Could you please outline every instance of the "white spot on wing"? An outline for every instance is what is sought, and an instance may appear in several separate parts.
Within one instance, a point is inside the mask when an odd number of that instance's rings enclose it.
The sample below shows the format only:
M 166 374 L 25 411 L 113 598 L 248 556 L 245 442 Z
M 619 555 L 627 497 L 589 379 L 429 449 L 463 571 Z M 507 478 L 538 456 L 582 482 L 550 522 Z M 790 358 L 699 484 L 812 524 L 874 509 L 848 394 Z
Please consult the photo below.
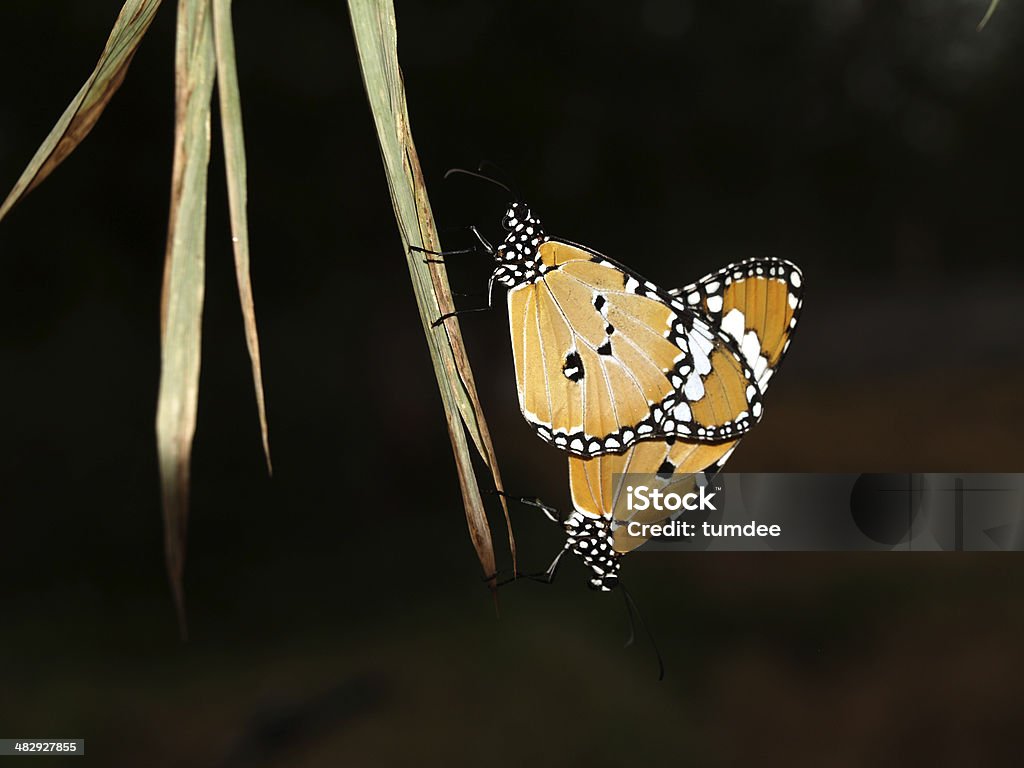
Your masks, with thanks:
M 712 342 L 699 333 L 691 332 L 688 336 L 691 356 L 692 356 L 696 372 L 704 376 L 711 371 L 711 366 L 709 354 L 713 348 Z
M 741 351 L 749 364 L 754 365 L 760 356 L 761 348 L 760 340 L 754 331 L 749 331 L 743 338 L 741 346 Z
M 753 365 L 754 371 L 754 378 L 761 384 L 762 389 L 767 380 L 762 381 L 761 376 L 767 369 L 767 359 L 761 355 Z
M 688 377 L 684 390 L 684 394 L 690 402 L 694 402 L 698 401 L 703 397 L 705 392 L 703 382 L 699 374 L 695 372 Z
M 731 336 L 738 340 L 742 339 L 745 328 L 745 316 L 739 309 L 733 308 L 725 316 L 722 320 L 721 325 L 722 329 Z

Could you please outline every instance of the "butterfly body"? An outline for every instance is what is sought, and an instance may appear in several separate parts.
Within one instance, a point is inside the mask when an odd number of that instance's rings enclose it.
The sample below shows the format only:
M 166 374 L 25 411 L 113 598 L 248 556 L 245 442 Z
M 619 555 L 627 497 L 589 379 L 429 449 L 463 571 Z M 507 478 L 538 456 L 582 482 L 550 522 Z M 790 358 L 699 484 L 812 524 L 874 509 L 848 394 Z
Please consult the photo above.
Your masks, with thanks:
M 625 476 L 634 477 L 665 494 L 684 496 L 695 491 L 699 485 L 707 485 L 731 454 L 737 440 L 713 445 L 664 438 L 656 440 L 641 441 L 620 455 L 609 454 L 588 459 L 570 458 L 570 488 L 574 510 L 564 524 L 567 535 L 565 548 L 579 556 L 593 572 L 588 583 L 594 590 L 609 591 L 617 585 L 621 558 L 648 540 L 631 532 L 630 523 L 651 525 L 663 523 L 678 516 L 681 511 L 669 513 L 651 506 L 643 510 L 631 508 L 623 489 Z
M 593 589 L 601 591 L 610 591 L 618 585 L 621 554 L 615 548 L 612 519 L 602 515 L 588 515 L 576 508 L 564 522 L 566 537 L 565 549 L 580 557 L 584 563 L 593 572 L 588 584 Z

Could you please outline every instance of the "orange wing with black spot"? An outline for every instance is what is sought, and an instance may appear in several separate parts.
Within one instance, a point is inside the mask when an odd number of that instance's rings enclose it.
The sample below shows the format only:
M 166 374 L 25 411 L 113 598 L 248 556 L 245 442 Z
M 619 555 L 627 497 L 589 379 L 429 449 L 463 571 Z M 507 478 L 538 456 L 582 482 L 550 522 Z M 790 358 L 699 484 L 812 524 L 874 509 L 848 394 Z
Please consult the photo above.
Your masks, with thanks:
M 755 371 L 759 388 L 763 393 L 787 351 L 802 308 L 803 278 L 799 269 L 789 261 L 764 257 L 730 265 L 683 289 L 670 291 L 669 295 L 702 313 L 714 327 L 730 335 L 743 354 L 745 362 Z M 639 443 L 621 455 L 608 455 L 587 459 L 569 458 L 570 486 L 574 508 L 587 515 L 600 516 L 612 520 L 614 547 L 619 553 L 625 553 L 643 544 L 647 538 L 629 536 L 627 523 L 659 524 L 668 520 L 664 512 L 653 510 L 634 512 L 626 508 L 622 479 L 625 474 L 649 475 L 648 482 L 666 492 L 685 494 L 720 470 L 740 440 L 711 444 L 679 440 L 653 440 Z
M 661 435 L 709 443 L 730 441 L 745 433 L 761 417 L 760 390 L 733 337 L 719 329 L 699 312 L 621 265 L 583 247 L 563 241 L 546 239 L 537 246 L 536 276 L 511 288 L 508 295 L 509 318 L 520 405 L 524 416 L 542 438 L 577 456 L 586 457 L 621 451 L 639 441 Z

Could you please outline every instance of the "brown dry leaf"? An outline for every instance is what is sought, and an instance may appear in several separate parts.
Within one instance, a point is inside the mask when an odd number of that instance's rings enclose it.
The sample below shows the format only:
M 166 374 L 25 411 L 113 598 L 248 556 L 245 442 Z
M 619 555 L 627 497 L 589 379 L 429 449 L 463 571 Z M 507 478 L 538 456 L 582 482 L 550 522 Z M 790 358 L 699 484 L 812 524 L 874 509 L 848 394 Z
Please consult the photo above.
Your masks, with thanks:
M 1 220 L 15 204 L 37 186 L 71 153 L 93 128 L 108 103 L 123 81 L 130 63 L 160 4 L 160 0 L 127 0 L 120 12 L 94 71 L 68 106 L 54 127 L 38 149 L 0 208 Z
M 409 124 L 403 83 L 397 59 L 397 33 L 392 0 L 349 0 L 349 8 L 365 85 L 377 131 L 391 195 L 422 322 L 438 382 L 456 462 L 470 534 L 485 574 L 493 580 L 496 568 L 490 530 L 473 467 L 466 432 L 490 470 L 497 490 L 503 488 L 491 439 L 481 408 L 457 319 L 446 322 L 442 328 L 431 328 L 432 321 L 453 307 L 444 264 L 426 265 L 420 255 L 409 250 L 410 246 L 441 250 Z M 512 559 L 515 564 L 515 544 L 505 500 L 502 496 Z
M 264 453 L 268 471 L 272 470 L 265 402 L 253 293 L 250 274 L 250 260 L 247 218 L 247 171 L 231 12 L 231 0 L 213 0 L 212 5 L 216 54 L 220 120 L 223 142 L 235 266 L 247 346 L 249 351 Z

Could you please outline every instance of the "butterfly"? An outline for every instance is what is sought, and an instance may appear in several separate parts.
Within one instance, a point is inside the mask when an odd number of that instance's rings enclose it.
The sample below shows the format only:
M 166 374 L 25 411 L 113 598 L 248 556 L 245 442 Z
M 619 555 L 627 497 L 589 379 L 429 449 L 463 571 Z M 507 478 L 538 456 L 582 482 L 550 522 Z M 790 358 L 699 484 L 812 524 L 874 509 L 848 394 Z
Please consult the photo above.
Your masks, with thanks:
M 620 455 L 608 454 L 588 459 L 570 458 L 570 489 L 574 510 L 563 523 L 567 541 L 560 555 L 567 551 L 579 556 L 592 572 L 588 583 L 591 588 L 601 591 L 610 591 L 619 585 L 621 558 L 647 541 L 648 537 L 629 524 L 655 525 L 664 523 L 676 516 L 651 506 L 643 510 L 630 508 L 626 492 L 632 488 L 623 482 L 625 475 L 643 476 L 646 487 L 682 497 L 696 492 L 699 486 L 707 486 L 728 459 L 738 440 L 717 444 L 704 444 L 669 438 L 639 442 Z
M 499 264 L 489 281 L 508 287 L 508 311 L 519 404 L 524 417 L 542 439 L 580 458 L 621 452 L 641 440 L 662 435 L 706 444 L 733 441 L 747 432 L 762 416 L 762 390 L 756 365 L 763 355 L 748 354 L 736 323 L 748 320 L 732 314 L 735 291 L 729 289 L 747 273 L 725 271 L 680 291 L 665 291 L 626 267 L 589 248 L 545 234 L 540 221 L 524 202 L 513 202 L 501 220 L 507 237 L 492 253 Z M 787 262 L 776 260 L 755 267 L 771 270 L 763 275 L 788 289 L 765 291 L 764 305 L 752 304 L 748 312 L 795 313 L 794 297 L 800 288 L 801 272 Z M 779 342 L 766 340 L 766 353 Z
M 646 475 L 650 484 L 665 493 L 676 493 L 681 497 L 710 482 L 729 458 L 740 439 L 711 444 L 670 437 L 639 442 L 620 455 L 607 454 L 586 459 L 569 457 L 569 473 L 573 512 L 562 522 L 567 539 L 559 558 L 568 550 L 580 557 L 591 570 L 590 587 L 606 592 L 618 586 L 621 557 L 643 544 L 648 538 L 631 531 L 630 522 L 653 525 L 666 522 L 671 515 L 654 509 L 630 510 L 623 484 L 623 475 Z M 796 266 L 785 260 L 768 258 L 750 260 L 730 265 L 682 289 L 667 292 L 700 311 L 716 330 L 724 332 L 741 352 L 746 365 L 753 369 L 759 391 L 764 392 L 788 349 L 802 308 L 802 275 Z

